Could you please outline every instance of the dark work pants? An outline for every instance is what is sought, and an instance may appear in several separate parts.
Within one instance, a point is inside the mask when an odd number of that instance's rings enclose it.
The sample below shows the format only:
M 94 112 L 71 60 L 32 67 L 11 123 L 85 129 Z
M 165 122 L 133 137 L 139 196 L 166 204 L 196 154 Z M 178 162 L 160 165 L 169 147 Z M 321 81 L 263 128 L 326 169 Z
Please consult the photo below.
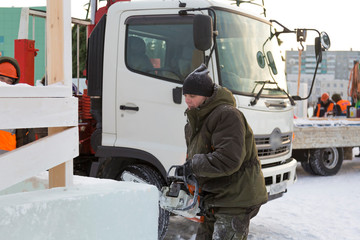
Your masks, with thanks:
M 260 209 L 260 205 L 248 208 L 245 208 L 236 215 L 223 214 L 219 213 L 210 213 L 205 216 L 204 223 L 200 223 L 197 231 L 196 240 L 246 240 L 249 232 L 250 219 L 257 215 Z

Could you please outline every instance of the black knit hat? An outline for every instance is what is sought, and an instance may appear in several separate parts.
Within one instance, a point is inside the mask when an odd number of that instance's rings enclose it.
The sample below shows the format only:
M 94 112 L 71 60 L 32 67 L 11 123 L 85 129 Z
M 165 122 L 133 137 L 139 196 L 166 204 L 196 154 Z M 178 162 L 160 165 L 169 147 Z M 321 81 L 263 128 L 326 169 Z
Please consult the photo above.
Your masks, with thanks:
M 183 84 L 183 94 L 189 94 L 198 95 L 202 96 L 209 97 L 213 94 L 214 84 L 212 80 L 208 74 L 209 72 L 205 64 L 201 64 L 201 65 L 186 77 Z

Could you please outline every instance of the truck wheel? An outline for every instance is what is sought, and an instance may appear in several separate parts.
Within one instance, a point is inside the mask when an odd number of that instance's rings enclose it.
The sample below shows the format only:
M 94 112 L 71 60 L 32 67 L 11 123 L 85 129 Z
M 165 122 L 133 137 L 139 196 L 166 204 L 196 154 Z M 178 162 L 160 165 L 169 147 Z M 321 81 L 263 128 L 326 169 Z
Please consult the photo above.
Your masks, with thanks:
M 166 185 L 166 183 L 163 179 L 159 173 L 152 168 L 146 165 L 133 165 L 127 166 L 121 174 L 117 178 L 117 180 L 134 182 L 150 184 L 156 186 L 160 191 L 162 187 Z M 158 238 L 162 240 L 165 236 L 169 222 L 169 212 L 159 207 L 159 213 L 158 234 Z
M 301 162 L 301 165 L 305 172 L 306 172 L 312 175 L 317 175 L 316 171 L 315 173 L 311 166 L 311 164 L 307 161 L 303 161 L 305 162 Z
M 299 162 L 301 162 L 301 165 L 305 172 L 312 175 L 317 175 L 311 167 L 310 163 L 309 162 L 309 149 L 294 149 L 292 152 L 292 157 L 293 157 Z
M 344 149 L 340 148 L 330 147 L 332 148 L 324 148 L 311 150 L 309 162 L 311 167 L 316 174 L 324 176 L 329 176 L 337 174 L 337 173 L 340 169 L 343 161 L 343 150 Z

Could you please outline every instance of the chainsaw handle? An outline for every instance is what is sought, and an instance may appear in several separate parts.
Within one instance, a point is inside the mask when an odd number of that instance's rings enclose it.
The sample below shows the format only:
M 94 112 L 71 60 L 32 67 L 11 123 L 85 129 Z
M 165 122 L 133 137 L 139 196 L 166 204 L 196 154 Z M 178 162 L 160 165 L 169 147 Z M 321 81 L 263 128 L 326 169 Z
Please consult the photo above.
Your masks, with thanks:
M 178 181 L 184 181 L 184 177 L 182 176 L 178 176 L 176 171 L 176 168 L 181 167 L 183 166 L 181 165 L 174 165 L 170 167 L 167 173 L 167 180 L 171 182 Z M 172 175 L 171 177 L 170 174 L 173 168 L 174 170 L 175 168 L 174 173 L 173 177 Z
M 172 165 L 169 169 L 167 173 L 167 178 L 171 177 L 170 176 L 170 173 L 172 169 L 175 169 L 174 172 L 174 176 L 178 176 L 176 172 L 176 169 L 176 168 L 181 167 L 183 166 L 181 165 Z
M 170 182 L 182 181 L 188 190 L 188 183 L 195 186 L 194 194 L 192 204 L 188 206 L 182 208 L 178 208 L 174 210 L 179 210 L 184 211 L 188 210 L 192 208 L 196 205 L 199 194 L 199 187 L 198 182 L 195 176 L 196 175 L 190 174 L 188 180 L 186 176 L 178 176 L 176 170 L 174 171 L 174 175 L 170 177 L 170 173 L 173 168 L 183 167 L 183 165 L 174 165 L 170 167 L 167 173 L 167 180 Z
M 183 177 L 179 176 L 171 176 L 167 177 L 167 178 L 169 182 L 174 182 L 183 181 Z

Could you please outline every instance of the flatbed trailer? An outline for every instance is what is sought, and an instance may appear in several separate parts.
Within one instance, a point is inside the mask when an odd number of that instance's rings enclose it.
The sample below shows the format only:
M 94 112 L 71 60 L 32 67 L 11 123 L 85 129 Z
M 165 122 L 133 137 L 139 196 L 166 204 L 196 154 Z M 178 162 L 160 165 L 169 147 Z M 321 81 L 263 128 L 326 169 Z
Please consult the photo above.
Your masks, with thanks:
M 343 160 L 353 160 L 352 148 L 360 146 L 360 118 L 311 118 L 309 119 L 294 119 L 293 157 L 295 157 L 301 164 L 305 171 L 311 174 L 324 176 L 335 175 L 340 170 Z

